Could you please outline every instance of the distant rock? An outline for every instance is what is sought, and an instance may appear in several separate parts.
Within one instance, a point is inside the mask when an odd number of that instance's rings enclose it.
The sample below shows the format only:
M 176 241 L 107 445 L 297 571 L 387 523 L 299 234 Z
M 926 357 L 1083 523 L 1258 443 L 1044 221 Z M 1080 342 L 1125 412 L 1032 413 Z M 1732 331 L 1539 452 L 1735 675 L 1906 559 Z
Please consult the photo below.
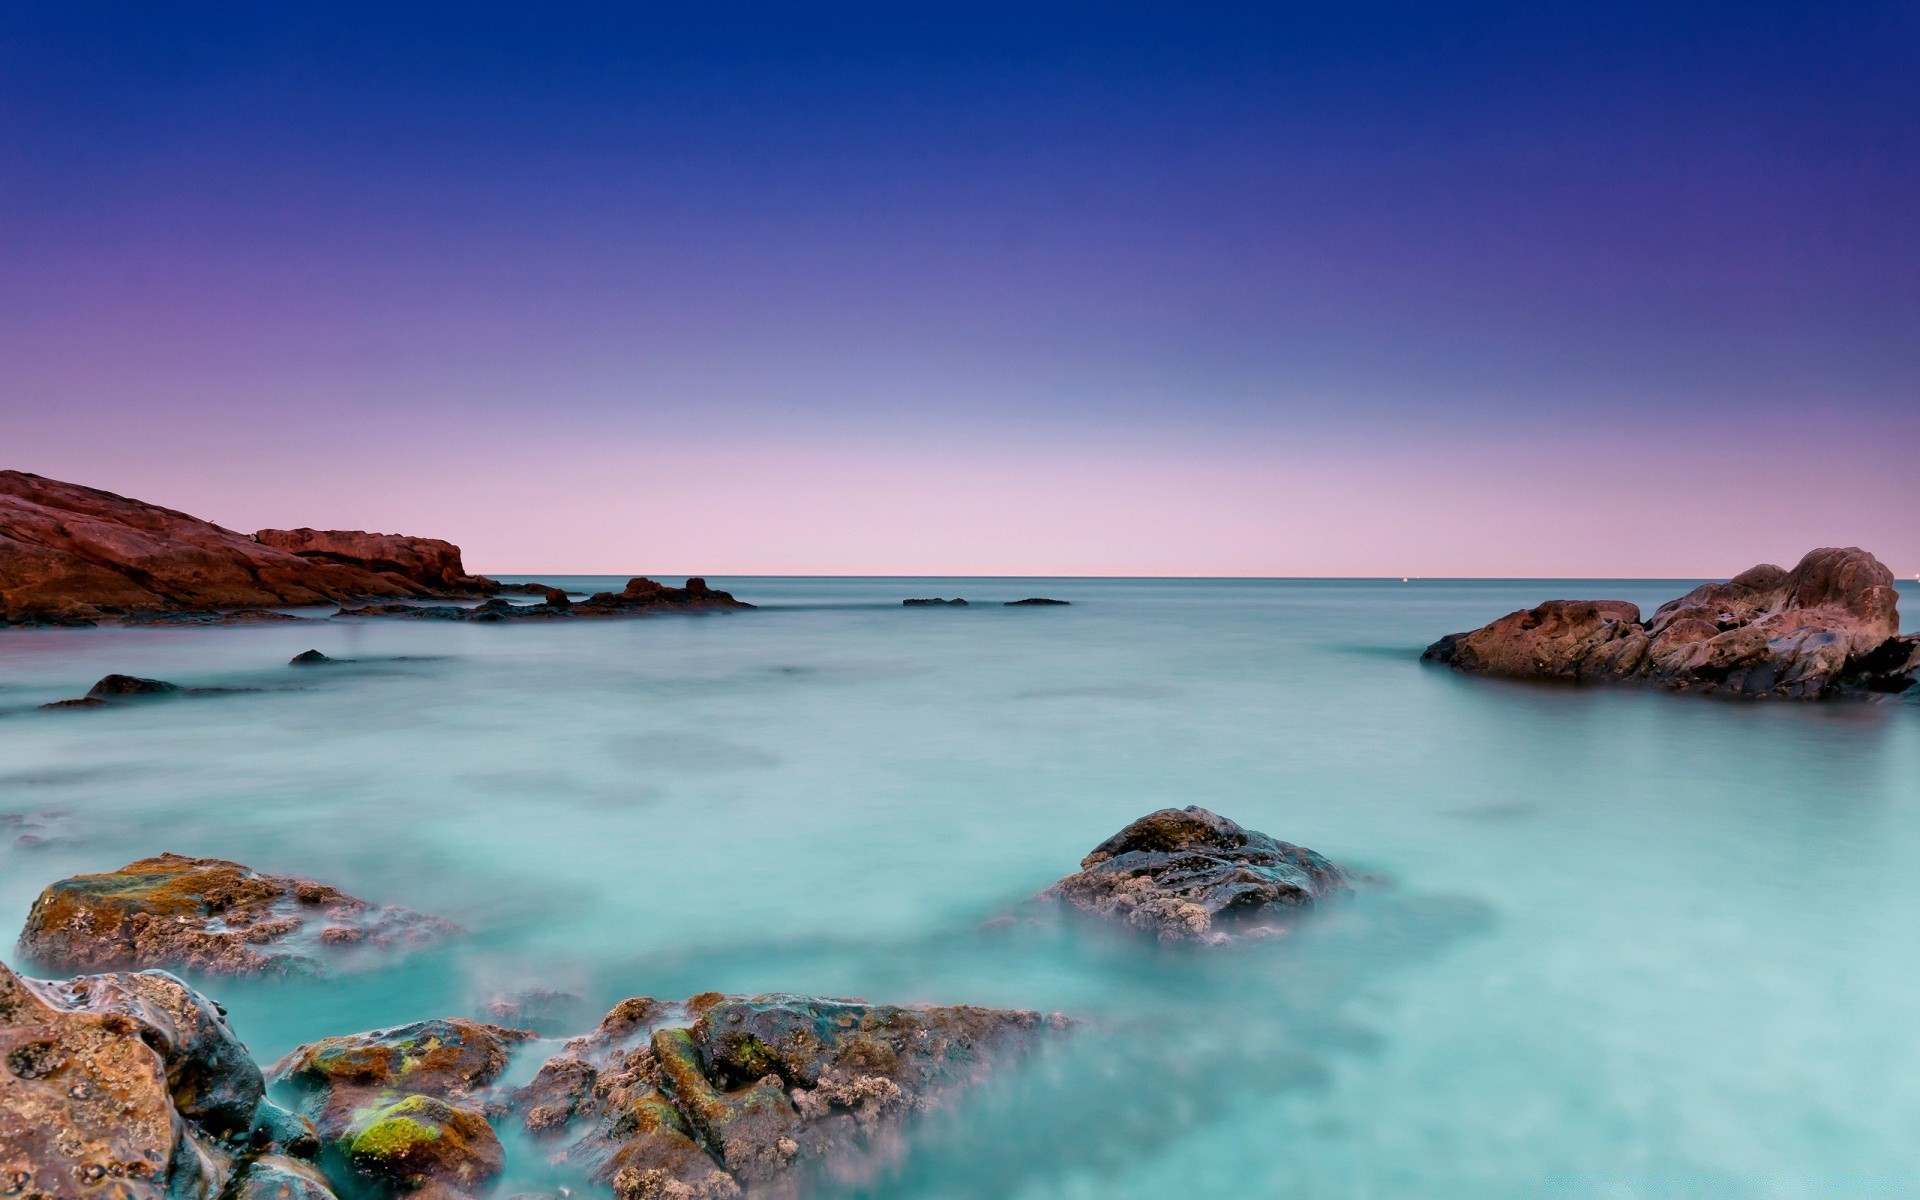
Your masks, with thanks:
M 110 674 L 97 681 L 86 695 L 97 698 L 158 695 L 178 693 L 183 690 L 180 686 L 169 682 L 120 674 Z
M 505 1073 L 513 1048 L 535 1037 L 534 1033 L 448 1017 L 324 1040 L 298 1048 L 271 1068 L 271 1079 L 296 1095 L 299 1112 L 312 1121 L 325 1148 L 350 1167 L 360 1188 L 380 1191 L 429 1192 L 449 1198 L 481 1195 L 502 1169 L 505 1152 L 486 1115 L 487 1090 Z
M 315 649 L 310 649 L 295 656 L 289 660 L 289 665 L 296 666 L 316 666 L 332 664 L 339 661 Z
M 1896 693 L 1910 687 L 1920 666 L 1920 637 L 1901 637 L 1892 572 L 1864 550 L 1827 548 L 1809 552 L 1791 572 L 1772 565 L 1757 566 L 1724 583 L 1707 583 L 1657 609 L 1651 620 L 1643 621 L 1638 607 L 1626 601 L 1555 600 L 1507 615 L 1479 629 L 1440 638 L 1421 657 L 1464 671 L 1517 678 L 1644 682 L 1667 688 L 1755 698 L 1821 699 L 1844 693 Z
M 318 1146 L 310 1124 L 265 1100 L 263 1075 L 229 1028 L 218 1005 L 163 971 L 85 976 L 58 983 L 28 980 L 0 964 L 0 1182 L 8 1196 L 66 1200 L 208 1200 L 216 1196 L 251 1200 L 335 1200 L 312 1161 Z
M 703 578 L 689 577 L 684 587 L 674 588 L 643 577 L 632 578 L 621 592 L 597 592 L 584 601 L 574 602 L 560 589 L 549 589 L 542 604 L 519 604 L 497 597 L 473 607 L 392 603 L 342 608 L 335 616 L 486 622 L 651 615 L 662 612 L 700 612 L 753 608 L 726 592 L 709 588 Z
M 676 1004 L 635 997 L 616 1006 L 593 1033 L 571 1041 L 510 1099 L 532 1136 L 560 1145 L 555 1155 L 611 1185 L 617 1196 L 707 1198 L 789 1193 L 804 1169 L 824 1169 L 840 1180 L 861 1179 L 901 1152 L 903 1133 L 913 1113 L 934 1107 L 1032 1049 L 1042 1036 L 1067 1022 L 1031 1012 L 970 1007 L 898 1007 L 853 1000 L 787 995 L 732 997 L 709 993 Z
M 1030 597 L 1020 600 L 1005 602 L 1005 606 L 1065 606 L 1071 603 L 1067 601 L 1040 597 Z
M 137 861 L 112 873 L 76 876 L 48 886 L 33 904 L 18 944 L 21 953 L 44 965 L 65 970 L 128 966 L 181 966 L 208 972 L 243 975 L 319 971 L 328 950 L 356 946 L 398 951 L 435 942 L 454 930 L 446 921 L 395 907 L 376 907 L 324 884 L 294 877 L 267 875 L 227 860 L 186 857 L 169 853 Z
M 1314 851 L 1249 830 L 1204 808 L 1191 806 L 1184 809 L 1163 809 L 1133 822 L 1081 859 L 1081 870 L 1051 886 L 1042 897 L 1061 900 L 1085 912 L 1157 935 L 1161 941 L 1226 942 L 1235 933 L 1272 930 L 1276 919 L 1294 915 L 1322 899 L 1350 890 L 1350 874 Z
M 910 607 L 955 606 L 968 606 L 969 601 L 959 598 L 950 599 L 938 598 L 910 598 L 902 601 L 903 606 Z
M 0 624 L 77 624 L 172 613 L 195 623 L 231 620 L 231 612 L 374 598 L 491 592 L 489 581 L 459 573 L 458 551 L 433 539 L 387 539 L 387 535 L 317 534 L 309 552 L 296 553 L 159 505 L 19 471 L 0 471 Z M 305 531 L 284 531 L 293 545 Z

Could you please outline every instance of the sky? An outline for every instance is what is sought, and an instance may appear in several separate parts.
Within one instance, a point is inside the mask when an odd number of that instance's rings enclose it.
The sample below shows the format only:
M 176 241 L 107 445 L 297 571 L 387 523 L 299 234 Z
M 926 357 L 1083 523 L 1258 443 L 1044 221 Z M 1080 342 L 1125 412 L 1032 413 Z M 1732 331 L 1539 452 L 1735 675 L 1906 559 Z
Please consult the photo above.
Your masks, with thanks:
M 448 537 L 479 571 L 518 573 L 1707 577 L 1837 543 L 1866 546 L 1907 577 L 1920 565 L 1920 4 L 943 4 L 78 4 L 16 0 L 0 10 L 0 464 L 152 500 L 241 529 L 305 524 Z

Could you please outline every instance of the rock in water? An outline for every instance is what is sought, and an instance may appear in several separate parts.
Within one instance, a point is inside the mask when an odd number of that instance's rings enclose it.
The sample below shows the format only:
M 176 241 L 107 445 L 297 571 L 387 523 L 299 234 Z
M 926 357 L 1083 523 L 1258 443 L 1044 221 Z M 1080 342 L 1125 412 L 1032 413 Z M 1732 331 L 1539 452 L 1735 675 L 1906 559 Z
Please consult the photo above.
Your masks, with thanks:
M 310 649 L 295 656 L 289 660 L 289 665 L 298 666 L 316 666 L 334 663 L 339 661 L 315 649 Z
M 710 1200 L 794 1185 L 796 1168 L 824 1164 L 839 1178 L 856 1178 L 898 1150 L 901 1129 L 912 1112 L 937 1105 L 1033 1047 L 1043 1034 L 1066 1023 L 1031 1012 L 968 1007 L 897 1007 L 852 1000 L 784 995 L 730 997 L 709 993 L 676 1005 L 638 997 L 619 1004 L 592 1034 L 570 1041 L 511 1101 L 534 1136 L 564 1143 L 558 1154 L 611 1185 L 620 1200 Z
M 1644 623 L 1638 607 L 1625 601 L 1552 601 L 1510 614 L 1477 630 L 1449 635 L 1430 646 L 1421 657 L 1465 671 L 1520 678 L 1639 681 L 1677 690 L 1725 693 L 1743 697 L 1815 699 L 1850 691 L 1895 693 L 1911 686 L 1920 662 L 1920 637 L 1901 638 L 1892 572 L 1864 550 L 1827 548 L 1810 552 L 1791 572 L 1772 565 L 1757 566 L 1724 583 L 1709 583 L 1663 605 Z
M 961 598 L 947 599 L 935 597 L 936 598 L 911 598 L 901 601 L 904 607 L 968 606 L 968 601 Z
M 8 1196 L 88 1200 L 203 1200 L 236 1196 L 248 1200 L 283 1194 L 307 1200 L 335 1200 L 309 1162 L 318 1146 L 309 1124 L 265 1101 L 262 1075 L 213 1003 L 165 972 L 85 976 L 57 984 L 24 979 L 0 963 L 0 1183 Z M 275 1171 L 305 1180 L 305 1192 L 262 1190 L 254 1172 L 268 1182 Z
M 396 559 L 298 554 L 176 511 L 111 493 L 16 471 L 0 471 L 0 623 L 87 623 L 133 615 L 317 604 L 355 599 L 485 593 L 491 581 L 458 575 L 458 552 L 453 549 L 451 568 L 423 551 L 417 562 L 395 551 Z M 452 547 L 432 539 L 388 539 L 422 547 Z M 380 538 L 385 535 L 325 535 Z
M 444 938 L 454 928 L 445 921 L 396 907 L 375 907 L 330 886 L 299 878 L 261 874 L 235 862 L 167 854 L 137 861 L 112 873 L 72 877 L 49 886 L 34 903 L 19 942 L 20 951 L 34 960 L 64 970 L 122 966 L 177 965 L 210 972 L 248 974 L 319 970 L 326 949 L 357 945 L 404 950 Z
M 1071 603 L 1063 600 L 1040 597 L 1030 597 L 1020 600 L 1005 602 L 1004 606 L 1066 606 Z
M 1274 918 L 1295 913 L 1321 899 L 1350 889 L 1349 873 L 1315 852 L 1247 829 L 1204 808 L 1163 809 L 1136 820 L 1083 857 L 1080 871 L 1055 883 L 1041 896 L 1062 900 L 1085 912 L 1157 934 L 1161 941 L 1225 942 L 1232 933 L 1274 928 Z
M 273 1066 L 272 1078 L 298 1094 L 300 1110 L 312 1120 L 327 1149 L 358 1176 L 362 1185 L 387 1190 L 460 1196 L 480 1194 L 500 1172 L 505 1153 L 484 1112 L 488 1090 L 507 1068 L 513 1047 L 537 1036 L 532 1033 L 456 1018 L 416 1022 L 395 1028 L 328 1039 L 301 1047 Z
M 180 686 L 164 681 L 117 674 L 110 674 L 97 681 L 87 693 L 88 698 L 98 698 L 155 695 L 178 693 L 182 690 Z

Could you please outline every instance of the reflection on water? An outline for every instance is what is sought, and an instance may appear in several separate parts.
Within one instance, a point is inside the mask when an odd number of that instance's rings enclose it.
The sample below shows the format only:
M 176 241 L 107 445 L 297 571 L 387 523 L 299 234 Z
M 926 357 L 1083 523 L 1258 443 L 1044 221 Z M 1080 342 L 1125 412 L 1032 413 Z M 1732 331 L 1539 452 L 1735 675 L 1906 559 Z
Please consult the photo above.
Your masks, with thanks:
M 1425 641 L 1552 595 L 1615 595 L 1645 604 L 1683 590 L 1674 584 L 776 580 L 714 581 L 767 608 L 723 617 L 501 626 L 404 623 L 0 633 L 0 923 L 15 930 L 45 882 L 164 850 L 229 857 L 456 919 L 464 938 L 390 967 L 321 981 L 205 981 L 263 1060 L 313 1037 L 452 1012 L 485 1017 L 490 1000 L 535 986 L 569 994 L 595 1014 L 626 995 L 782 990 L 1063 1010 L 1082 1022 L 1072 1037 L 929 1121 L 887 1172 L 821 1184 L 828 1194 L 877 1197 L 1874 1196 L 1920 1193 L 1910 1149 L 1920 1118 L 1920 957 L 1912 953 L 1920 913 L 1920 703 L 1810 707 L 1718 703 L 1626 690 L 1533 687 L 1457 677 L 1413 660 Z M 1159 805 L 1198 803 L 1387 879 L 1282 939 L 1208 951 L 1143 943 L 1023 904 L 1123 823 Z M 249 691 L 88 710 L 38 711 L 112 671 Z M 901 610 L 904 595 L 1063 596 L 1069 609 Z M 534 1149 L 509 1139 L 514 1184 L 562 1184 Z M 285 663 L 309 646 L 349 662 L 304 670 Z

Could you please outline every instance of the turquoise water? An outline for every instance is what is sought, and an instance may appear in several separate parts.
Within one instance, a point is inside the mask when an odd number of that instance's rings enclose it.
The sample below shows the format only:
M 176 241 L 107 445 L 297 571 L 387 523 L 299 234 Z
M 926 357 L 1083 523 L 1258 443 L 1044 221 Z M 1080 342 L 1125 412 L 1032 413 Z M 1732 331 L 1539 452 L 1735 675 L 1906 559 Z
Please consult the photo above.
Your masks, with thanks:
M 0 632 L 0 813 L 56 811 L 48 846 L 0 848 L 0 925 L 12 931 L 47 881 L 164 850 L 228 857 L 454 918 L 469 932 L 442 951 L 324 982 L 205 982 L 262 1060 L 314 1037 L 434 1015 L 480 1012 L 491 993 L 538 984 L 577 992 L 595 1016 L 623 995 L 786 990 L 1064 1010 L 1087 1021 L 1079 1036 L 928 1123 L 896 1171 L 850 1192 L 887 1197 L 1810 1197 L 1920 1195 L 1920 703 L 1790 706 L 1465 679 L 1415 661 L 1429 640 L 1551 596 L 1619 596 L 1652 607 L 1689 583 L 714 579 L 763 609 L 701 618 L 496 625 L 375 622 L 231 629 Z M 1168 949 L 1043 920 L 984 930 L 1127 821 L 1158 806 L 1198 804 L 1383 877 L 1381 883 L 1282 941 L 1207 951 Z M 102 710 L 35 712 L 111 670 L 253 691 Z M 981 601 L 1057 595 L 1072 608 L 902 610 L 902 596 L 958 595 Z M 516 1142 L 510 1183 L 568 1183 Z M 305 672 L 283 664 L 309 646 L 358 662 Z

